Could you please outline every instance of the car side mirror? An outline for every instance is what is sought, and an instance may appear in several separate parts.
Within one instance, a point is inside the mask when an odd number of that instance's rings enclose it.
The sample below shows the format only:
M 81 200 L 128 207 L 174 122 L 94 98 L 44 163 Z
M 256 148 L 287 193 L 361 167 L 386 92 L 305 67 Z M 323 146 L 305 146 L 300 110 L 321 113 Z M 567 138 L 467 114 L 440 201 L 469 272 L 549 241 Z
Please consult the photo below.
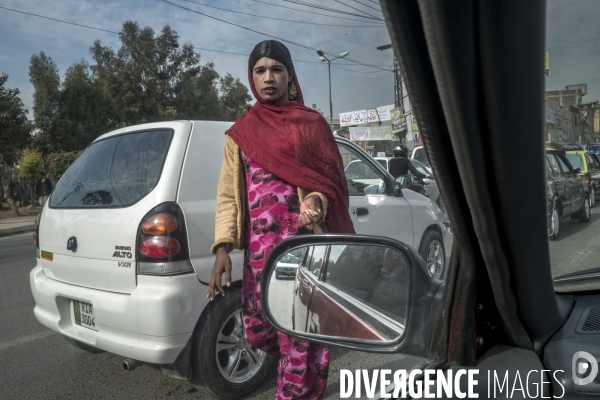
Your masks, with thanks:
M 579 168 L 575 168 L 573 171 L 574 174 L 577 175 L 581 172 L 581 169 Z
M 423 261 L 414 249 L 392 239 L 372 236 L 327 234 L 323 235 L 301 235 L 282 241 L 269 254 L 263 272 L 263 287 L 261 291 L 261 299 L 267 320 L 278 330 L 290 335 L 315 342 L 374 352 L 402 351 L 403 353 L 427 357 L 437 344 L 431 341 L 444 325 L 441 303 L 432 301 L 443 292 L 443 282 L 430 277 Z M 303 250 L 307 254 L 290 279 L 281 279 L 277 271 L 281 259 L 290 251 Z

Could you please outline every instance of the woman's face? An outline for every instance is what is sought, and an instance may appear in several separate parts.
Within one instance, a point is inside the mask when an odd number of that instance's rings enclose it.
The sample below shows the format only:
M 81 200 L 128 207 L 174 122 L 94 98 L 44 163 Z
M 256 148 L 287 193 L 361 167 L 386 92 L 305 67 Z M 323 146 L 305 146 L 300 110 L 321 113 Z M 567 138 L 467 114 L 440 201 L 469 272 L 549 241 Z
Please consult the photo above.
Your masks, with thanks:
M 288 83 L 292 81 L 293 72 L 289 73 L 283 64 L 273 59 L 266 57 L 262 57 L 254 66 L 252 72 L 253 80 L 256 91 L 262 99 L 270 103 L 282 103 L 289 102 L 288 95 Z

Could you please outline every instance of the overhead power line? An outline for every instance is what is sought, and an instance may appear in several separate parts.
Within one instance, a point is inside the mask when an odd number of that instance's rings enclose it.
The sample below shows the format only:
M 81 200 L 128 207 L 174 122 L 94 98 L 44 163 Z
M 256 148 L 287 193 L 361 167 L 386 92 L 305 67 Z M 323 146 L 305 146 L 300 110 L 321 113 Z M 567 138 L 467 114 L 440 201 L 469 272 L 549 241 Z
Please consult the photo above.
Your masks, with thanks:
M 196 4 L 216 9 L 250 16 L 267 19 L 274 20 L 290 22 L 304 24 L 308 24 L 315 25 L 336 27 L 357 28 L 371 28 L 375 27 L 377 28 L 381 27 L 385 27 L 385 25 L 360 25 L 330 24 L 300 21 L 291 20 L 265 16 L 243 12 L 240 11 L 227 9 L 191 0 L 180 0 L 182 1 Z
M 10 11 L 28 15 L 46 19 L 67 24 L 73 25 L 95 30 L 102 31 L 110 33 L 119 34 L 118 32 L 108 30 L 100 28 L 90 26 L 76 23 L 66 21 L 53 18 L 39 15 L 27 12 L 17 10 L 1 6 L 0 5 L 0 9 L 4 9 Z
M 300 0 L 282 0 L 284 1 L 305 6 L 324 10 L 358 17 L 375 20 L 380 21 L 385 21 L 382 19 L 377 17 L 371 16 L 367 16 L 353 13 L 337 9 L 327 7 L 312 3 L 307 2 Z
M 285 42 L 308 50 L 317 51 L 318 49 L 300 43 L 285 39 L 266 33 L 231 22 L 212 16 L 202 12 L 185 7 L 167 0 L 155 0 L 172 6 L 178 8 L 192 12 L 206 17 L 226 24 L 238 27 L 242 29 Z M 345 60 L 358 64 L 378 69 L 384 69 L 377 66 L 352 59 L 346 57 Z M 329 52 L 324 52 L 324 53 L 335 57 L 337 54 Z
M 353 1 L 366 7 L 370 8 L 379 12 L 383 12 L 381 10 L 376 8 L 363 3 L 357 0 L 353 0 Z
M 349 5 L 339 0 L 333 0 L 335 1 L 350 8 L 360 12 L 364 14 L 374 18 L 377 19 L 382 19 L 380 18 L 375 16 L 364 11 Z
M 250 0 L 252 1 L 260 3 L 269 5 L 275 7 L 283 8 L 300 12 L 308 13 L 314 15 L 319 15 L 328 17 L 333 18 L 354 21 L 356 21 L 364 23 L 370 23 L 379 24 L 376 26 L 386 26 L 381 24 L 377 21 L 372 21 L 360 20 L 336 16 L 329 15 L 315 12 L 306 10 L 303 10 L 286 6 L 269 3 L 261 0 Z
M 333 64 L 332 62 L 332 65 L 344 70 L 355 73 L 372 73 L 391 72 L 395 72 L 392 70 L 385 70 L 367 71 L 358 71 L 343 67 L 338 64 Z
M 6 7 L 0 6 L 0 9 L 4 9 L 13 12 L 24 14 L 35 17 L 40 18 L 51 20 L 57 22 L 76 26 L 88 29 L 96 30 L 114 34 L 119 35 L 119 32 L 109 30 L 105 29 L 72 22 L 49 17 L 37 14 L 11 9 Z M 222 53 L 243 56 L 248 58 L 249 54 L 240 53 L 221 50 L 205 48 L 201 47 L 193 46 L 194 49 L 212 52 Z M 319 61 L 297 60 L 292 60 L 295 62 L 306 63 L 323 64 Z M 383 71 L 388 71 L 383 68 L 379 67 L 385 67 L 385 65 L 375 65 L 363 64 L 373 68 L 377 68 Z M 352 64 L 340 64 L 338 63 L 333 65 L 355 65 L 356 61 Z

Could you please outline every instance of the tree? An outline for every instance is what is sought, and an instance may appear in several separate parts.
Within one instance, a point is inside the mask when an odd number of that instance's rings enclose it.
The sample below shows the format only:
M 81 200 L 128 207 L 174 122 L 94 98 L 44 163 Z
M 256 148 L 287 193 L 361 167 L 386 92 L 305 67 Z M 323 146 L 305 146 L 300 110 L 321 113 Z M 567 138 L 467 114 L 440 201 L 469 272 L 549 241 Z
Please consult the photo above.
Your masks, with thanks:
M 25 150 L 21 159 L 19 162 L 19 176 L 27 181 L 31 188 L 31 202 L 33 205 L 34 197 L 34 190 L 37 179 L 40 172 L 44 170 L 44 162 L 43 157 L 41 153 L 37 151 Z
M 59 104 L 57 125 L 60 132 L 57 136 L 56 150 L 66 152 L 78 151 L 85 148 L 98 136 L 110 130 L 117 128 L 118 124 L 114 117 L 114 103 L 106 86 L 99 80 L 94 77 L 88 63 L 82 60 L 73 64 L 67 71 L 59 95 Z
M 19 152 L 27 146 L 30 140 L 31 136 L 32 125 L 27 118 L 28 111 L 24 108 L 20 98 L 18 89 L 6 89 L 5 85 L 8 79 L 8 74 L 0 74 L 0 163 L 4 196 L 11 207 L 14 214 L 19 215 L 18 209 L 15 202 L 10 189 L 11 181 L 6 170 L 14 165 L 18 158 Z
M 56 184 L 69 167 L 82 152 L 83 151 L 75 151 L 71 152 L 50 153 L 46 157 L 48 167 L 47 176 L 53 184 Z
M 55 63 L 43 51 L 38 54 L 35 54 L 31 57 L 29 70 L 30 80 L 34 87 L 33 101 L 34 121 L 37 131 L 35 137 L 35 147 L 46 153 L 55 150 L 59 142 L 60 130 L 58 124 L 58 112 L 60 96 L 60 78 L 58 69 Z
M 249 103 L 252 98 L 249 93 L 247 87 L 240 82 L 239 78 L 235 78 L 228 73 L 224 77 L 220 79 L 220 102 L 222 110 L 222 120 L 229 121 L 234 121 L 239 116 L 244 113 L 249 106 Z

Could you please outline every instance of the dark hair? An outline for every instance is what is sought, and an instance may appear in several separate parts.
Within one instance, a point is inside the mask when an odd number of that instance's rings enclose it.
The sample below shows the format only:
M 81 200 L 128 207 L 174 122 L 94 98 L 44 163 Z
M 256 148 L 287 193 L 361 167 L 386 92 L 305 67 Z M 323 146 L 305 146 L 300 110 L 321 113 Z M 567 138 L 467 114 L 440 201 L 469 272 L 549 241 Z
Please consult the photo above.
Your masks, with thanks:
M 41 175 L 45 176 L 45 172 L 42 171 L 38 174 Z
M 281 42 L 274 40 L 265 40 L 265 41 L 258 43 L 254 48 L 249 57 L 249 68 L 252 69 L 261 58 L 266 57 L 273 59 L 283 64 L 289 72 L 294 69 L 294 68 L 290 53 L 287 47 Z

